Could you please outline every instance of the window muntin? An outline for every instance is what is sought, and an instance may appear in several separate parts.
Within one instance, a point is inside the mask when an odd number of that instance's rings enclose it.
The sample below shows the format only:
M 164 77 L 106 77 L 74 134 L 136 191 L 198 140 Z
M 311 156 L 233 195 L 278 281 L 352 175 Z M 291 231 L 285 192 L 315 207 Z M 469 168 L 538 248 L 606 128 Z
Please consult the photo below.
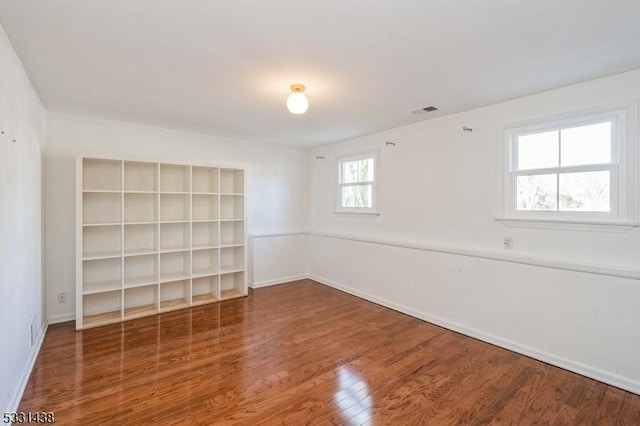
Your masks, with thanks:
M 353 156 L 339 160 L 338 197 L 338 209 L 348 211 L 373 211 L 375 207 L 375 183 L 377 155 L 373 152 L 355 156 Z
M 556 219 L 616 219 L 620 217 L 619 192 L 620 167 L 619 162 L 618 113 L 610 113 L 587 119 L 576 119 L 559 124 L 508 130 L 509 161 L 506 206 L 508 216 Z

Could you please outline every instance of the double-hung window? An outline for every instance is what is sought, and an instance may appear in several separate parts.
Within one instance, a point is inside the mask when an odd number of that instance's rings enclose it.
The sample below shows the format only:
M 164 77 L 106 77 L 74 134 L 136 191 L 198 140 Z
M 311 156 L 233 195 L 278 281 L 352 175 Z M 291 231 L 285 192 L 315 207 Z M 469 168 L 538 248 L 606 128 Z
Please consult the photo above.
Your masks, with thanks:
M 361 213 L 375 212 L 376 202 L 377 151 L 369 152 L 342 158 L 338 162 L 338 204 L 337 202 L 338 211 Z
M 623 222 L 627 220 L 628 187 L 629 181 L 626 137 L 626 110 L 610 112 L 506 130 L 507 150 L 507 161 L 505 173 L 505 218 L 578 222 Z

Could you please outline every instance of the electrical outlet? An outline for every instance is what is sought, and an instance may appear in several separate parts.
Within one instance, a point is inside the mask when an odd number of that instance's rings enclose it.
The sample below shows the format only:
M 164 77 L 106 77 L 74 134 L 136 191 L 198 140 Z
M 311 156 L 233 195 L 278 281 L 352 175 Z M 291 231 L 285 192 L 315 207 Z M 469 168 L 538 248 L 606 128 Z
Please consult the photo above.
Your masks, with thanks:
M 32 347 L 34 343 L 34 327 L 32 323 L 30 326 L 30 346 Z
M 509 237 L 504 237 L 503 244 L 503 248 L 506 250 L 512 250 L 513 248 L 513 238 Z
M 66 293 L 67 292 L 59 292 L 57 295 L 57 302 L 60 303 L 66 303 L 67 298 Z

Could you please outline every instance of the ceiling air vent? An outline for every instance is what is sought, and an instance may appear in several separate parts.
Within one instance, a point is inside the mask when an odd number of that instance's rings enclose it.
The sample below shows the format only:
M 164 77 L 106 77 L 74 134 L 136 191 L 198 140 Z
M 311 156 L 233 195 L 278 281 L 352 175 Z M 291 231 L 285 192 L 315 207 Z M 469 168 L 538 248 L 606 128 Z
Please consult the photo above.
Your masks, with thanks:
M 439 109 L 433 106 L 427 106 L 411 112 L 413 114 L 423 114 L 429 112 L 437 111 Z

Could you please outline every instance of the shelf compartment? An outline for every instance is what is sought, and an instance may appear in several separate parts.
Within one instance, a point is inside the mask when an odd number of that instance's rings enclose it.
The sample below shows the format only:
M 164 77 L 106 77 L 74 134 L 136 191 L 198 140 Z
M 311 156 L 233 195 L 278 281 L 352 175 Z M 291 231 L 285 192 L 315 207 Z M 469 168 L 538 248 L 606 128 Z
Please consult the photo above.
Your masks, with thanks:
M 220 243 L 222 246 L 227 245 L 244 245 L 244 222 L 221 222 L 220 227 Z
M 241 247 L 229 247 L 221 249 L 220 264 L 220 269 L 222 273 L 231 272 L 244 271 L 244 247 L 240 246 Z
M 157 252 L 158 245 L 157 242 L 157 224 L 126 224 L 124 227 L 124 255 L 134 255 L 146 253 L 152 253 Z
M 219 239 L 218 222 L 205 222 L 203 223 L 193 223 L 192 227 L 193 249 L 201 248 L 206 248 L 217 247 L 219 244 Z
M 164 223 L 160 225 L 160 251 L 188 250 L 190 247 L 190 229 L 188 223 Z
M 244 219 L 244 195 L 220 195 L 220 218 L 224 220 L 225 219 Z
M 124 289 L 124 320 L 152 315 L 158 313 L 158 285 L 148 285 L 139 287 Z
M 83 328 L 87 328 L 119 322 L 122 320 L 122 313 L 121 309 L 122 297 L 122 292 L 119 290 L 85 295 L 82 296 L 83 310 Z
M 157 191 L 157 166 L 155 163 L 141 162 L 132 162 L 126 161 L 124 164 L 124 191 L 144 191 L 153 192 Z
M 119 257 L 109 259 L 89 260 L 83 261 L 82 271 L 83 273 L 83 293 L 87 294 L 118 290 L 122 287 L 122 259 Z
M 190 170 L 189 166 L 164 164 L 160 164 L 160 192 L 190 192 Z
M 83 193 L 83 224 L 121 223 L 121 193 Z
M 190 220 L 190 206 L 189 195 L 177 194 L 160 194 L 160 221 L 186 221 Z
M 224 300 L 233 298 L 242 297 L 246 295 L 246 289 L 244 277 L 244 272 L 235 272 L 237 273 L 225 274 L 220 275 L 220 279 L 221 295 L 220 300 Z
M 82 253 L 84 258 L 112 257 L 121 255 L 122 246 L 121 243 L 121 229 L 120 225 L 110 225 L 108 226 L 82 227 L 83 238 L 82 243 Z
M 147 222 L 155 222 L 157 219 L 157 195 L 153 194 L 133 193 L 124 193 L 124 223 Z
M 190 278 L 190 252 L 178 252 L 176 253 L 164 253 L 160 255 L 160 278 L 161 282 L 175 281 Z
M 219 219 L 219 200 L 217 195 L 210 195 L 194 194 L 192 197 L 192 220 L 215 220 Z
M 219 253 L 217 249 L 207 249 L 205 250 L 194 250 L 192 253 L 193 276 L 213 275 L 219 273 L 218 258 Z
M 145 255 L 126 257 L 124 259 L 124 284 L 125 288 L 154 284 L 158 283 L 158 262 L 157 255 L 153 254 L 149 255 Z
M 194 167 L 192 169 L 192 191 L 195 193 L 219 193 L 219 169 L 210 167 Z
M 190 285 L 190 280 L 181 280 L 179 281 L 167 282 L 160 284 L 161 302 L 161 311 L 164 312 L 181 309 L 189 307 Z
M 122 162 L 119 160 L 112 160 L 92 159 L 84 158 L 82 167 L 83 171 L 83 190 L 88 191 L 121 191 L 121 166 Z
M 220 299 L 220 279 L 218 275 L 214 275 L 205 277 L 195 278 L 192 281 L 192 290 L 193 294 L 192 299 L 192 304 L 196 305 L 214 302 Z
M 220 169 L 220 192 L 230 194 L 244 194 L 244 170 L 224 169 Z

